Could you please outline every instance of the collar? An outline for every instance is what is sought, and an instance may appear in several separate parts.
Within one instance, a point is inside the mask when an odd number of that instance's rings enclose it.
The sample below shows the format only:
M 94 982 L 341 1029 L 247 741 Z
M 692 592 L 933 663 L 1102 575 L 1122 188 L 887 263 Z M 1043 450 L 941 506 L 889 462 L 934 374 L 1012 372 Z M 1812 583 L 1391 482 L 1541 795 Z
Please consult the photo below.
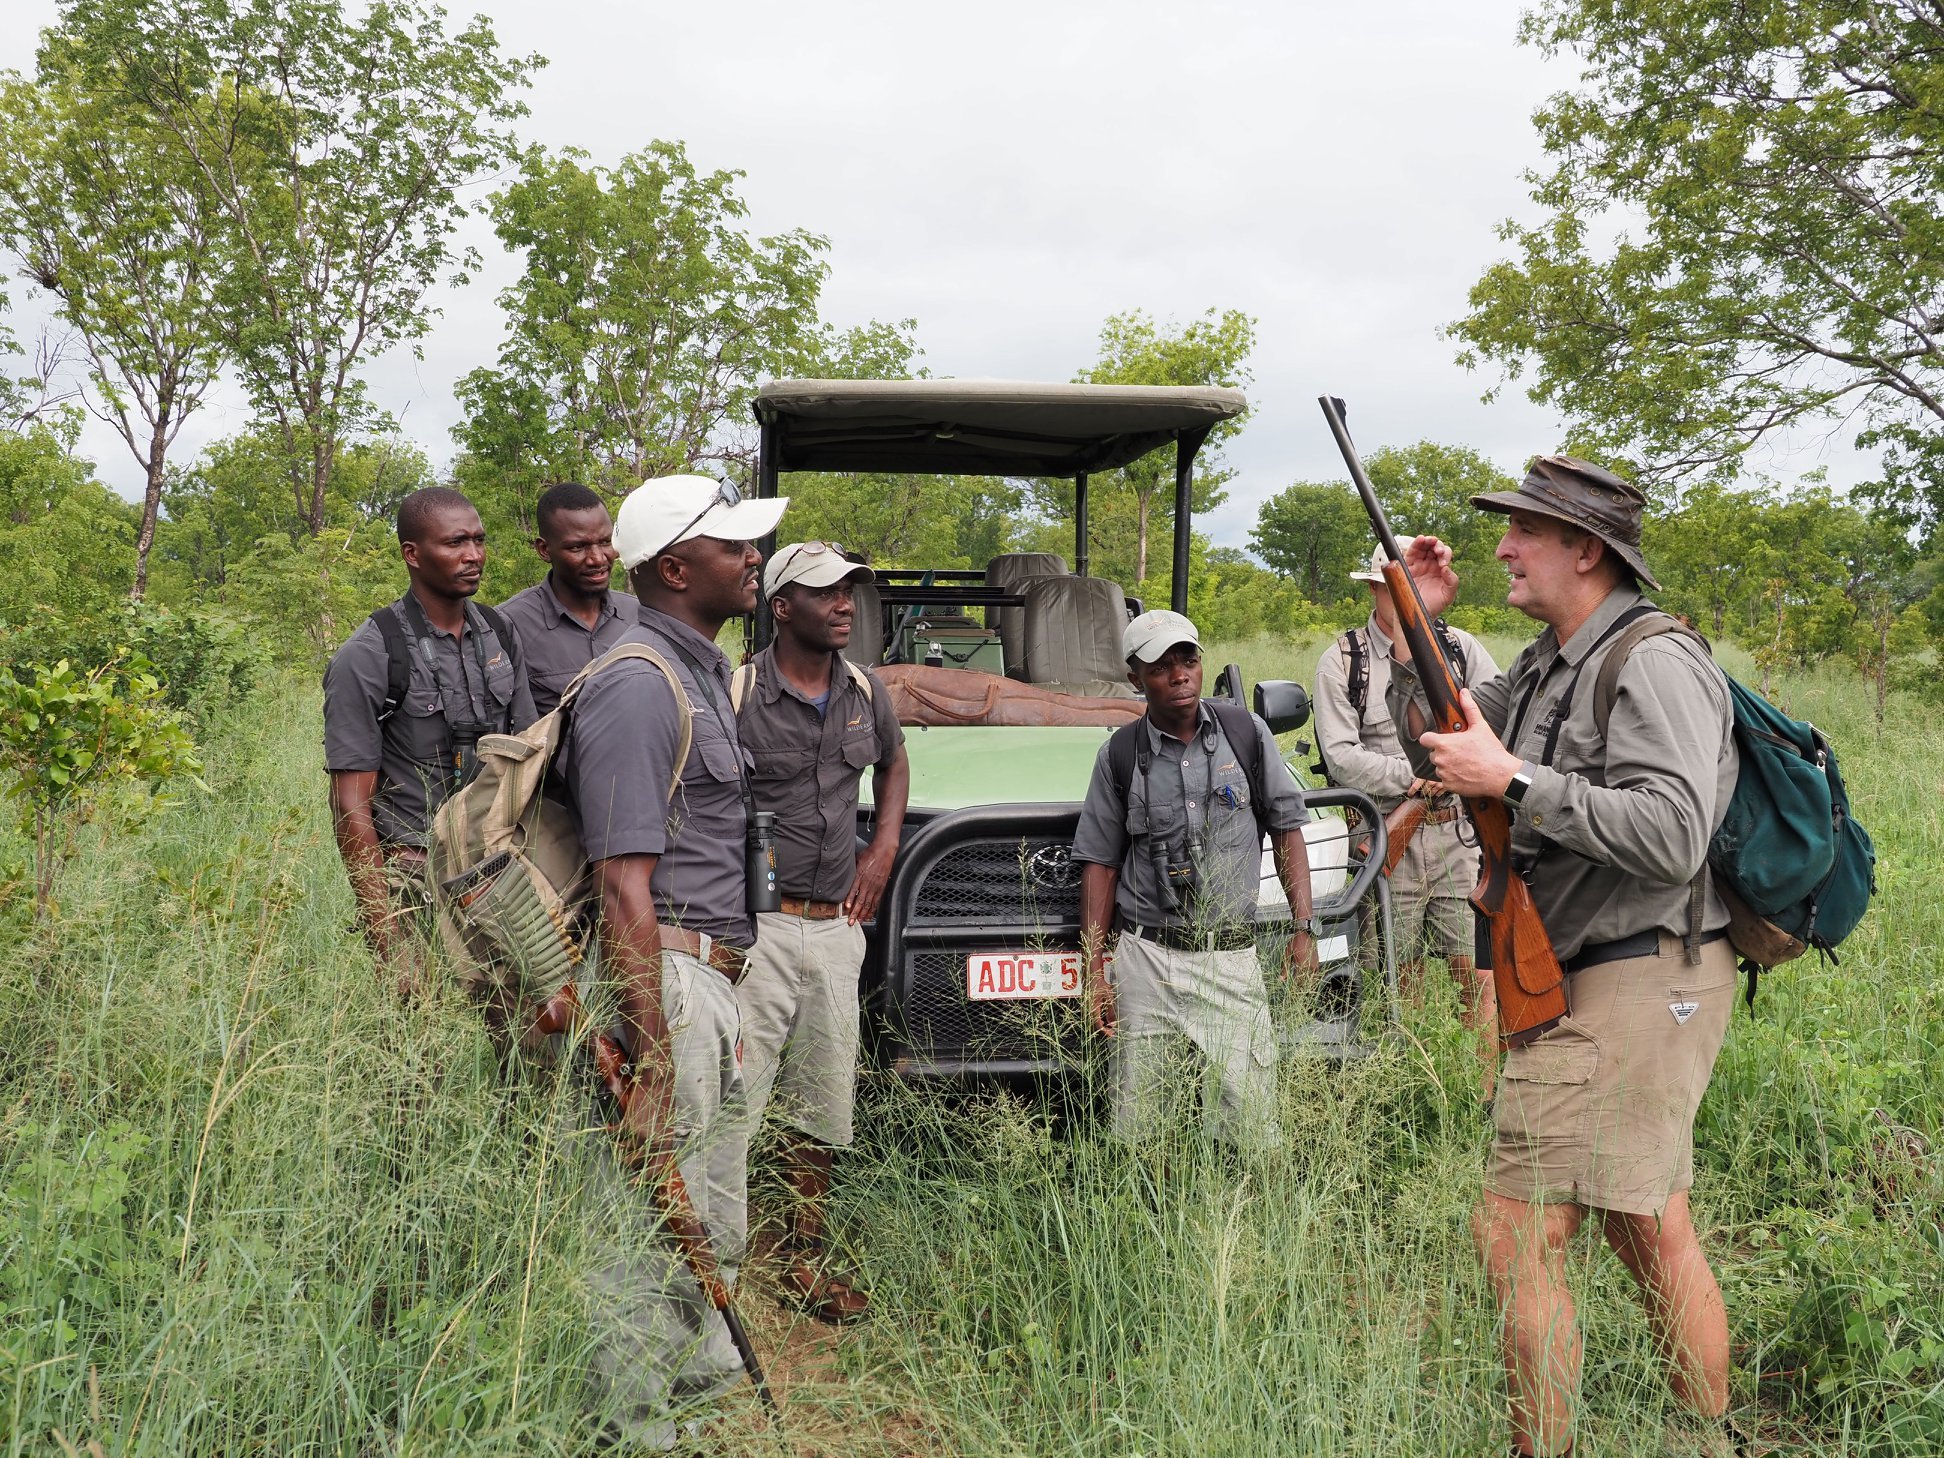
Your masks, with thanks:
M 687 623 L 642 602 L 639 606 L 639 621 L 641 626 L 683 647 L 706 667 L 719 674 L 726 674 L 729 668 L 729 659 L 717 645 Z
M 760 701 L 767 705 L 773 704 L 786 693 L 814 710 L 814 701 L 786 679 L 776 665 L 774 645 L 759 651 L 751 660 L 756 666 L 755 688 Z M 827 693 L 826 714 L 852 679 L 841 660 L 841 655 L 833 653 L 830 685 Z
M 1145 726 L 1151 746 L 1158 751 L 1170 745 L 1183 745 L 1184 741 L 1179 741 L 1159 730 L 1150 716 L 1144 713 L 1142 721 Z M 1187 742 L 1191 744 L 1208 732 L 1215 722 L 1206 700 L 1198 703 L 1195 735 Z
M 435 637 L 443 637 L 456 642 L 466 633 L 482 635 L 487 631 L 487 627 L 475 601 L 468 597 L 462 605 L 463 633 L 457 637 L 431 621 L 430 615 L 423 612 L 423 604 L 418 604 L 419 612 Z M 412 593 L 409 589 L 391 606 L 410 636 L 413 631 Z
M 1570 638 L 1558 648 L 1559 656 L 1576 667 L 1619 616 L 1643 598 L 1637 584 L 1631 582 L 1614 588 Z
M 544 624 L 550 631 L 563 621 L 568 622 L 585 630 L 585 626 L 561 600 L 554 588 L 553 571 L 550 567 L 548 574 L 538 586 L 538 590 L 543 593 L 552 611 L 543 615 Z M 619 616 L 619 610 L 615 601 L 616 593 L 611 588 L 604 596 L 602 607 L 596 621 L 596 629 L 606 618 Z
M 1373 652 L 1372 657 L 1389 659 L 1394 645 L 1394 640 L 1383 631 L 1374 612 L 1367 619 L 1366 629 Z

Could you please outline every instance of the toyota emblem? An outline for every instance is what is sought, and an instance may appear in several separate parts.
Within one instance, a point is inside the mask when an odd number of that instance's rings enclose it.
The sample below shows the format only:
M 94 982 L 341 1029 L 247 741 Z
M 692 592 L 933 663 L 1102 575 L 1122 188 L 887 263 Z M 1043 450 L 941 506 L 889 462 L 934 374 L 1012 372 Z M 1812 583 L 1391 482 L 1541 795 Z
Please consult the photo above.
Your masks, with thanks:
M 1051 890 L 1069 890 L 1078 885 L 1080 877 L 1069 846 L 1056 844 L 1044 846 L 1034 852 L 1028 860 L 1028 874 L 1034 885 Z

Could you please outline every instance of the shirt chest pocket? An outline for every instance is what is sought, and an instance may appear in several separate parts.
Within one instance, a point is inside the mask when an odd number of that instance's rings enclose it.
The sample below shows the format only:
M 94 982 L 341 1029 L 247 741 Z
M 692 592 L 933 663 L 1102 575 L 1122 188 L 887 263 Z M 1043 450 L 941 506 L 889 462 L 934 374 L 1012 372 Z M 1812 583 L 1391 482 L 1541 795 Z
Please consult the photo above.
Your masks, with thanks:
M 497 658 L 490 661 L 486 671 L 487 696 L 495 712 L 492 716 L 496 721 L 492 727 L 496 730 L 504 730 L 508 721 L 507 717 L 517 691 L 519 674 L 508 655 L 502 651 Z
M 878 737 L 873 727 L 860 732 L 848 734 L 841 743 L 840 751 L 843 761 L 850 769 L 860 771 L 876 763 L 879 757 Z
M 809 772 L 813 751 L 799 747 L 773 749 L 759 748 L 750 750 L 753 767 L 751 777 L 758 783 L 780 784 L 794 781 Z
M 1237 763 L 1228 763 L 1213 773 L 1206 810 L 1211 839 L 1216 845 L 1237 847 L 1255 844 L 1261 838 L 1256 819 L 1253 796 L 1245 773 Z
M 449 739 L 449 734 L 441 700 L 435 688 L 415 684 L 386 727 L 407 757 L 416 764 L 427 766 L 442 765 Z
M 739 783 L 738 750 L 727 739 L 714 737 L 706 738 L 697 737 L 694 747 L 693 761 L 709 779 L 726 784 Z

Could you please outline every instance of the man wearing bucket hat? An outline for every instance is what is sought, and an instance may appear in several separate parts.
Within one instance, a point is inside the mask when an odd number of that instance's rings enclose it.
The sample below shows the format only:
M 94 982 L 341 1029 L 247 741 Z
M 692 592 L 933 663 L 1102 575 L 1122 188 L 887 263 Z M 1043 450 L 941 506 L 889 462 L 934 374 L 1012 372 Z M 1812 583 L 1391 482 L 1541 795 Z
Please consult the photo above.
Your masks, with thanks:
M 1514 812 L 1512 849 L 1565 972 L 1570 1015 L 1542 1037 L 1509 1051 L 1498 1088 L 1494 1141 L 1473 1231 L 1504 1314 L 1503 1340 L 1517 1454 L 1570 1453 L 1581 1346 L 1562 1253 L 1589 1211 L 1640 1286 L 1677 1397 L 1703 1419 L 1719 1420 L 1726 1407 L 1729 1348 L 1724 1303 L 1689 1216 L 1693 1120 L 1726 1030 L 1735 990 L 1735 956 L 1724 935 L 1729 913 L 1706 876 L 1706 847 L 1725 813 L 1738 771 L 1726 681 L 1700 643 L 1679 633 L 1643 637 L 1631 627 L 1650 612 L 1639 587 L 1658 587 L 1640 551 L 1643 494 L 1609 471 L 1569 455 L 1538 457 L 1517 490 L 1474 497 L 1473 505 L 1510 517 L 1496 554 L 1512 576 L 1507 601 L 1546 626 L 1506 673 L 1463 694 L 1469 726 L 1457 734 L 1423 733 L 1421 770 L 1463 796 L 1500 796 Z M 1457 584 L 1448 547 L 1426 536 L 1407 548 L 1406 563 L 1433 615 L 1450 604 Z M 1392 716 L 1424 710 L 1408 665 L 1393 665 Z M 1601 668 L 1623 642 L 1616 680 Z
M 780 1254 L 783 1284 L 804 1310 L 833 1324 L 863 1316 L 869 1307 L 864 1292 L 830 1269 L 824 1215 L 835 1151 L 851 1146 L 859 1034 L 858 977 L 866 947 L 862 923 L 873 918 L 899 844 L 910 780 L 902 732 L 888 695 L 868 670 L 845 662 L 855 608 L 853 585 L 873 575 L 831 542 L 805 542 L 785 546 L 767 563 L 762 586 L 777 628 L 774 642 L 736 672 L 732 686 L 740 736 L 751 755 L 757 802 L 776 815 L 776 860 L 781 909 L 759 913 L 749 975 L 738 985 L 751 1135 L 771 1107 L 782 1127 L 782 1170 L 789 1200 Z M 865 767 L 873 767 L 874 830 L 867 850 L 857 852 L 859 788 Z
M 1083 980 L 1090 1021 L 1111 1042 L 1113 1130 L 1122 1138 L 1141 1139 L 1155 1129 L 1174 1052 L 1184 1041 L 1194 1049 L 1213 1086 L 1206 1121 L 1217 1138 L 1253 1153 L 1280 1141 L 1275 1105 L 1276 1044 L 1255 944 L 1262 841 L 1267 834 L 1295 924 L 1283 959 L 1285 976 L 1316 967 L 1309 867 L 1302 829 L 1309 812 L 1266 724 L 1237 705 L 1201 698 L 1203 674 L 1198 630 L 1188 618 L 1170 611 L 1150 611 L 1128 623 L 1122 639 L 1131 683 L 1147 697 L 1146 715 L 1116 731 L 1099 753 L 1075 836 L 1072 859 L 1082 864 Z M 1109 918 L 1120 934 L 1108 971 Z
M 1392 661 L 1410 658 L 1381 569 L 1388 559 L 1379 545 L 1365 568 L 1350 573 L 1351 580 L 1368 584 L 1373 608 L 1366 625 L 1345 632 L 1324 649 L 1317 666 L 1314 705 L 1317 749 L 1330 783 L 1365 791 L 1387 816 L 1408 795 L 1426 800 L 1426 813 L 1389 879 L 1396 909 L 1401 983 L 1408 995 L 1421 996 L 1424 957 L 1443 957 L 1464 1002 L 1467 1022 L 1477 1031 L 1486 1093 L 1497 1061 L 1495 1017 L 1489 977 L 1476 965 L 1474 919 L 1469 897 L 1478 879 L 1477 847 L 1464 837 L 1463 813 L 1456 796 L 1414 774 L 1397 735 L 1386 700 Z M 1499 668 L 1481 642 L 1459 628 L 1438 624 L 1459 682 L 1476 685 L 1497 676 Z
M 638 600 L 637 621 L 624 640 L 652 646 L 679 678 L 685 705 L 656 666 L 638 659 L 614 664 L 583 685 L 553 769 L 576 820 L 600 902 L 601 984 L 619 999 L 619 1030 L 637 1075 L 622 1132 L 650 1152 L 671 1148 L 727 1279 L 732 1279 L 746 1239 L 746 1134 L 741 1116 L 740 1019 L 733 985 L 743 976 L 755 934 L 746 883 L 749 787 L 730 699 L 729 663 L 714 641 L 728 619 L 754 610 L 760 553 L 752 543 L 775 529 L 787 500 L 743 500 L 733 484 L 685 474 L 645 482 L 622 501 L 612 540 Z M 626 1170 L 602 1141 L 590 1178 L 598 1215 L 592 1367 L 607 1434 L 619 1446 L 672 1447 L 683 1410 L 740 1382 L 744 1370 L 725 1329 Z M 689 717 L 692 740 L 672 798 L 683 716 Z

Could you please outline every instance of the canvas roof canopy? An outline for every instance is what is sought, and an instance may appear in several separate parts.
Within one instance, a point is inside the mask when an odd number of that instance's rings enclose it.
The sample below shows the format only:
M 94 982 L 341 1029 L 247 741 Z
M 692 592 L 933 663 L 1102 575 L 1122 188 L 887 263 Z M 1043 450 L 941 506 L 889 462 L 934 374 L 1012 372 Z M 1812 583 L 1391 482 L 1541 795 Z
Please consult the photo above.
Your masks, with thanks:
M 1240 391 L 1213 387 L 1131 386 L 943 379 L 939 380 L 791 380 L 768 383 L 759 389 L 753 411 L 765 430 L 764 453 L 773 470 L 1070 477 L 1120 467 L 1179 436 L 1188 435 L 1196 446 L 1206 429 L 1247 409 Z

